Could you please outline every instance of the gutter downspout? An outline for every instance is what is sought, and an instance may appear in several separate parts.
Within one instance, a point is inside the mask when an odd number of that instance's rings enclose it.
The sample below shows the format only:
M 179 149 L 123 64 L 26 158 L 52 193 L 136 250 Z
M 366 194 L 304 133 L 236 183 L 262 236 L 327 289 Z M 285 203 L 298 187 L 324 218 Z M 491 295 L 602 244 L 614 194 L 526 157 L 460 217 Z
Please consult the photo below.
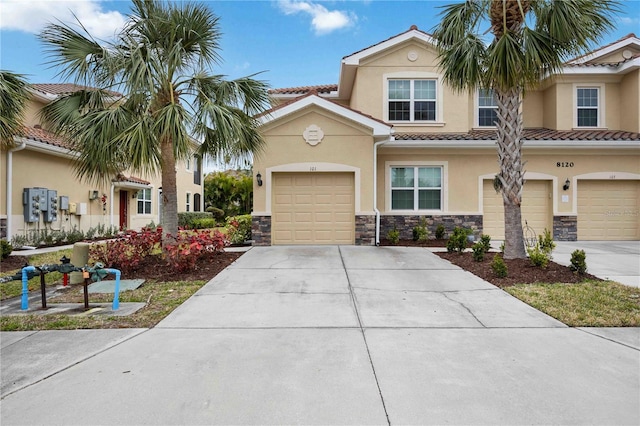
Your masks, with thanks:
M 374 143 L 373 160 L 373 208 L 376 214 L 375 239 L 375 245 L 378 246 L 380 245 L 380 212 L 377 206 L 377 152 L 378 146 L 385 144 L 394 139 L 391 136 L 388 140 L 376 142 Z
M 26 148 L 26 141 L 23 139 L 19 146 L 12 148 L 7 151 L 7 161 L 6 172 L 7 176 L 6 185 L 6 210 L 7 214 L 6 231 L 6 237 L 7 241 L 11 241 L 12 233 L 12 184 L 13 186 L 12 177 L 12 156 L 13 152 L 17 152 Z

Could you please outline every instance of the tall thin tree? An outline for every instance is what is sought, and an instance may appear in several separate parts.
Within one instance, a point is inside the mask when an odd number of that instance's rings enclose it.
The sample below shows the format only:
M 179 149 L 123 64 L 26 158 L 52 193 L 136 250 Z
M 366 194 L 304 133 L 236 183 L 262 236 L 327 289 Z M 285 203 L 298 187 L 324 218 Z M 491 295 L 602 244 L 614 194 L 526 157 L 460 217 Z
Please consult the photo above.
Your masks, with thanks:
M 589 49 L 614 27 L 614 15 L 619 12 L 620 3 L 614 0 L 469 0 L 443 7 L 442 19 L 433 32 L 439 51 L 439 59 L 446 83 L 460 91 L 482 88 L 493 90 L 497 103 L 497 147 L 500 170 L 497 176 L 503 199 L 505 218 L 505 258 L 526 258 L 521 217 L 521 206 L 524 177 L 522 154 L 522 135 L 523 131 L 522 104 L 525 91 L 537 87 L 546 75 L 561 72 L 564 61 Z M 488 32 L 493 38 L 487 43 L 484 38 Z
M 60 23 L 48 25 L 40 35 L 51 56 L 53 65 L 61 68 L 61 78 L 72 79 L 87 89 L 63 96 L 43 109 L 43 116 L 56 132 L 65 135 L 79 153 L 76 170 L 79 176 L 91 181 L 108 180 L 125 169 L 144 174 L 161 173 L 163 201 L 162 206 L 163 227 L 167 234 L 174 236 L 178 233 L 177 205 L 176 162 L 185 159 L 192 152 L 191 135 L 200 140 L 199 154 L 222 158 L 242 158 L 261 149 L 265 145 L 254 116 L 268 108 L 268 84 L 251 76 L 233 80 L 209 73 L 220 61 L 220 39 L 219 18 L 203 4 L 182 2 L 174 3 L 149 0 L 133 0 L 133 6 L 124 29 L 120 31 L 112 42 L 99 41 L 93 38 L 79 21 L 79 28 Z M 114 92 L 122 93 L 122 97 L 114 96 Z

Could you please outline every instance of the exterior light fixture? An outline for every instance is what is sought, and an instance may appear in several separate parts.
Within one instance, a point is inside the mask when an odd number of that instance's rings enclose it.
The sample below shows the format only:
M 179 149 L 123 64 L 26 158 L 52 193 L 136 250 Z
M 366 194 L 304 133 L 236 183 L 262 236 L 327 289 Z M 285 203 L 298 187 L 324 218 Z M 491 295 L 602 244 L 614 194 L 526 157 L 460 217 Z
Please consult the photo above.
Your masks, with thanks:
M 570 185 L 570 180 L 567 178 L 563 186 L 563 190 L 565 190 L 565 191 L 569 189 Z
M 262 186 L 263 185 L 262 176 L 262 175 L 258 172 L 256 176 L 256 178 L 258 186 Z

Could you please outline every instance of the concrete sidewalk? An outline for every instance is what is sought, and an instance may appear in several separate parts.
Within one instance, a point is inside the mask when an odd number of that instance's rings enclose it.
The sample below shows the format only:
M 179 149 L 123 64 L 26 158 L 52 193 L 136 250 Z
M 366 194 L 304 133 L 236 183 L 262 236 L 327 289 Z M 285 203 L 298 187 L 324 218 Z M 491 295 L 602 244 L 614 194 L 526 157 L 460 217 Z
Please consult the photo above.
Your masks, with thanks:
M 254 247 L 151 330 L 111 330 L 23 333 L 2 333 L 2 394 L 1 424 L 491 424 L 640 424 L 640 329 L 571 329 L 422 248 L 336 246 L 332 247 Z M 93 349 L 69 342 L 89 342 L 108 331 L 124 333 Z M 37 365 L 65 343 L 71 353 L 53 360 L 46 371 L 38 371 Z

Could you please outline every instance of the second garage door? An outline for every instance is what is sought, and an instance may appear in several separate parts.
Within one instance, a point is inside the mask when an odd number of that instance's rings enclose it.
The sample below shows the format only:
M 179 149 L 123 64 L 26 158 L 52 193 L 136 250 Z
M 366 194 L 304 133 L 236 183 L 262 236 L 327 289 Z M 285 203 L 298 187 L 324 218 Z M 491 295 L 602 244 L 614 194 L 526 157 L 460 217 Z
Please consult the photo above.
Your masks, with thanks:
M 525 182 L 523 193 L 521 210 L 523 227 L 526 221 L 531 228 L 535 231 L 536 235 L 542 234 L 545 228 L 552 231 L 553 219 L 551 193 L 551 181 L 537 180 L 531 180 Z M 504 240 L 504 212 L 502 194 L 497 194 L 494 189 L 492 180 L 485 180 L 483 186 L 483 233 L 490 235 L 493 239 Z
M 353 173 L 275 173 L 273 177 L 272 204 L 272 243 L 277 245 L 288 244 L 354 244 L 355 232 L 354 179 Z
M 635 240 L 640 239 L 640 181 L 596 181 L 585 180 L 578 183 L 578 240 Z

